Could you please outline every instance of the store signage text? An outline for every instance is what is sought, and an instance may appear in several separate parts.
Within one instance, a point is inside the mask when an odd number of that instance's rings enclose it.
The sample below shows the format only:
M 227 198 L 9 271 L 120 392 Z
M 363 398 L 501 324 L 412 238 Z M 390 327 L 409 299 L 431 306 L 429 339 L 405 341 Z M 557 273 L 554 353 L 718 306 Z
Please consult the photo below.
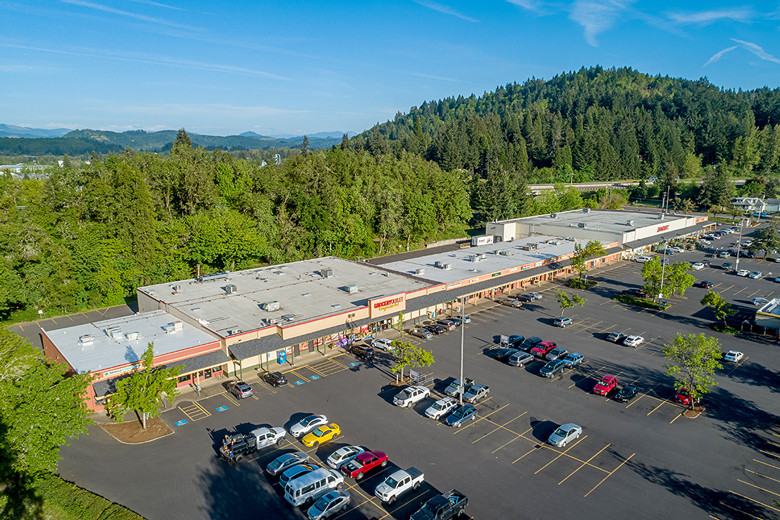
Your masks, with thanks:
M 382 310 L 387 308 L 397 306 L 404 302 L 404 297 L 400 296 L 392 299 L 380 302 L 374 302 L 374 309 Z
M 663 232 L 668 230 L 670 226 L 667 224 L 668 225 L 660 226 L 657 228 L 657 232 Z

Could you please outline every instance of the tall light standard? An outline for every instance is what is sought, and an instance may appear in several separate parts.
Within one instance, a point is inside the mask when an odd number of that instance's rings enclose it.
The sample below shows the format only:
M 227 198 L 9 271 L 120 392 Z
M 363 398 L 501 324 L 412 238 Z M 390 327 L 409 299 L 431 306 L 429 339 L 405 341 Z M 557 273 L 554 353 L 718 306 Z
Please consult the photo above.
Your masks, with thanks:
M 460 372 L 459 399 L 459 404 L 462 405 L 463 404 L 464 382 L 463 365 L 464 357 L 464 349 L 465 327 L 465 296 L 461 296 L 461 328 L 462 334 L 461 334 L 460 357 Z
M 741 250 L 742 234 L 743 227 L 747 219 L 742 218 L 740 222 L 740 227 L 739 236 L 737 244 L 737 256 L 735 264 L 735 271 L 739 272 L 739 262 L 741 254 L 740 255 Z
M 663 298 L 663 285 L 665 273 L 666 257 L 666 250 L 669 244 L 665 241 L 662 243 L 664 248 L 663 252 L 662 267 L 662 274 L 660 283 L 660 287 L 658 296 L 659 300 L 659 308 L 661 304 L 661 298 Z

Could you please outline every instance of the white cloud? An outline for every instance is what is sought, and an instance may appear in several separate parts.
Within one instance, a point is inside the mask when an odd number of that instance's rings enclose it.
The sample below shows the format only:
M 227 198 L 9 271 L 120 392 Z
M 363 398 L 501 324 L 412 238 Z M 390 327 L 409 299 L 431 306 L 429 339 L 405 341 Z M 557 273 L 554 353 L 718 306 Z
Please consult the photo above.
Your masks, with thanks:
M 455 10 L 448 6 L 430 1 L 426 0 L 414 0 L 416 4 L 426 7 L 435 11 L 454 16 L 462 20 L 474 23 L 476 23 L 480 21 L 470 17 L 469 17 Z
M 668 17 L 677 23 L 684 24 L 708 24 L 722 20 L 730 20 L 740 22 L 747 22 L 751 20 L 754 15 L 752 11 L 747 9 L 736 9 L 732 10 L 716 10 L 688 13 L 669 13 Z
M 596 37 L 598 34 L 610 28 L 635 0 L 575 0 L 570 13 L 570 18 L 577 23 L 583 26 L 585 39 L 591 46 L 597 46 Z
M 724 55 L 738 48 L 738 46 L 733 46 L 722 50 L 716 53 L 712 56 L 709 59 L 703 66 L 705 67 L 709 65 L 718 61 Z
M 183 29 L 193 30 L 194 28 L 145 15 L 131 12 L 80 0 L 60 0 L 64 3 L 97 10 L 150 23 Z
M 535 11 L 540 11 L 541 7 L 541 3 L 536 0 L 505 0 L 512 4 L 523 8 L 528 10 Z
M 163 8 L 179 11 L 186 11 L 186 9 L 179 7 L 169 5 L 156 2 L 149 0 L 131 0 L 132 2 L 149 5 L 154 7 L 158 7 Z
M 754 43 L 741 40 L 733 38 L 730 38 L 741 46 L 746 50 L 763 60 L 778 64 L 780 64 L 780 59 L 771 54 L 767 52 L 760 46 Z

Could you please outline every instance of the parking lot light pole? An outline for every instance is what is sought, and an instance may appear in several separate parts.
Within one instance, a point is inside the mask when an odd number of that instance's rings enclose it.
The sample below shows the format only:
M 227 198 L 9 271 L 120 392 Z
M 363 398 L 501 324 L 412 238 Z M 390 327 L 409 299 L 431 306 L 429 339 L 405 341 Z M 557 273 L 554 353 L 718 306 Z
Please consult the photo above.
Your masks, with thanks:
M 658 296 L 659 300 L 659 307 L 661 303 L 659 299 L 663 298 L 663 286 L 665 270 L 666 258 L 666 251 L 668 244 L 666 241 L 662 243 L 664 247 L 663 253 L 662 266 L 662 275 L 661 279 L 659 292 Z
M 461 328 L 462 332 L 461 336 L 460 355 L 460 372 L 459 399 L 459 404 L 462 405 L 463 403 L 464 381 L 463 368 L 464 352 L 465 322 L 465 295 L 461 299 Z
M 735 263 L 735 272 L 739 272 L 739 262 L 741 254 L 740 255 L 741 248 L 743 225 L 744 227 L 745 220 L 743 217 L 740 221 L 740 227 L 739 236 L 737 244 L 737 257 Z

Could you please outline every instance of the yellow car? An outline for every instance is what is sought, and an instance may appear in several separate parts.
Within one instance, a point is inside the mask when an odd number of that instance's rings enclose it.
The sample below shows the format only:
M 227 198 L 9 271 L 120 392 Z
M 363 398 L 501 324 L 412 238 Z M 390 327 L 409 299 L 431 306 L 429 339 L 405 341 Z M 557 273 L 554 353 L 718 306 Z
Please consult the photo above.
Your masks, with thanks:
M 303 437 L 302 442 L 307 447 L 317 446 L 337 438 L 341 432 L 339 426 L 333 423 L 327 425 L 323 425 L 315 429 Z

